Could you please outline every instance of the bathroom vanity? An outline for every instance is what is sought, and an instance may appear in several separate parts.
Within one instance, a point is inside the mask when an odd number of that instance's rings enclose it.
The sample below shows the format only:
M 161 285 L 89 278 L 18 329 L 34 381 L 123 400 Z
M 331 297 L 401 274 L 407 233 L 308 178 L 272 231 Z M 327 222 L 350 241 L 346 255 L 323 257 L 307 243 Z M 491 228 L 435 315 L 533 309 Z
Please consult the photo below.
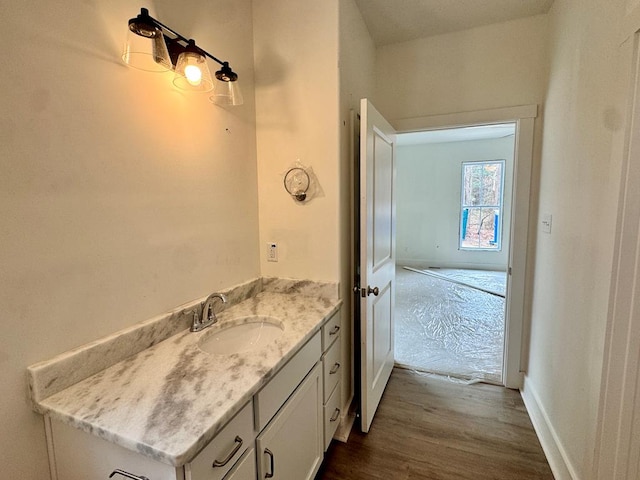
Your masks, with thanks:
M 313 479 L 341 419 L 341 330 L 340 301 L 336 294 L 318 296 L 318 286 L 287 281 L 262 280 L 245 288 L 249 293 L 230 292 L 229 297 L 237 299 L 219 315 L 217 324 L 197 334 L 183 329 L 174 334 L 172 323 L 186 324 L 193 305 L 154 321 L 163 338 L 155 338 L 148 323 L 144 334 L 134 328 L 123 333 L 129 338 L 144 338 L 153 344 L 74 383 L 51 388 L 64 377 L 64 369 L 77 362 L 100 358 L 99 352 L 123 350 L 116 345 L 132 343 L 116 336 L 29 368 L 34 408 L 44 415 L 52 476 L 59 480 L 107 479 L 115 470 L 114 478 L 146 478 L 150 480 L 200 480 Z M 208 353 L 200 347 L 222 332 L 236 328 L 247 342 L 244 325 L 265 322 L 282 330 L 265 344 L 242 345 L 224 353 Z

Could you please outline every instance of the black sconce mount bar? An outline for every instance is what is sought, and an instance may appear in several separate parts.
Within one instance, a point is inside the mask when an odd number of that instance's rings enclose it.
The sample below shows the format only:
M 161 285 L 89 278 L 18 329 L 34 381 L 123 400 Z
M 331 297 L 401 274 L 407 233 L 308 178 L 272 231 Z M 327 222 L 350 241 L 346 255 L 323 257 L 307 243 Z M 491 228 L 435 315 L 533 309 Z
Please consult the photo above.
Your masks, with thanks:
M 130 19 L 128 25 L 130 30 L 136 34 L 150 39 L 156 38 L 159 29 L 162 33 L 173 66 L 175 69 L 179 55 L 184 52 L 194 52 L 209 58 L 221 65 L 221 69 L 214 74 L 218 80 L 226 82 L 233 82 L 238 79 L 238 75 L 230 68 L 229 63 L 221 60 L 196 45 L 194 39 L 188 39 L 179 33 L 149 15 L 149 11 L 145 8 L 141 8 L 141 12 L 137 17 Z M 166 35 L 166 31 L 170 33 L 172 37 Z

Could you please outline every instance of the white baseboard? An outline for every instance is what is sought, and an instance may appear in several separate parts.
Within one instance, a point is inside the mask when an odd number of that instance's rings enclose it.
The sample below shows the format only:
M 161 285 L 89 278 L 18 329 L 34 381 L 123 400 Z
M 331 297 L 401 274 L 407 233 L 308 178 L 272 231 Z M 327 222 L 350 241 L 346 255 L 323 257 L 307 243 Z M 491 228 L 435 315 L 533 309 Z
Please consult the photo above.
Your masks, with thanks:
M 525 375 L 523 388 L 520 391 L 526 408 L 554 476 L 556 480 L 580 480 L 577 471 L 571 462 L 544 408 L 539 399 L 539 397 L 531 383 Z

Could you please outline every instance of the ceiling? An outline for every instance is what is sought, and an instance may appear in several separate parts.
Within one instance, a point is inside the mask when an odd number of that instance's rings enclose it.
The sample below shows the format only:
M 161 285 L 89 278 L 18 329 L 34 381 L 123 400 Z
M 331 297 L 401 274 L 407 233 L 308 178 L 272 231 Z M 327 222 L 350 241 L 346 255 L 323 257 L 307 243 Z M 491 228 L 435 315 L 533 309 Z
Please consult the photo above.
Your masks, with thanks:
M 401 146 L 425 144 L 430 143 L 442 143 L 477 140 L 502 138 L 515 135 L 515 123 L 506 124 L 486 125 L 427 131 L 414 132 L 396 135 L 397 145 Z
M 554 0 L 355 0 L 376 46 L 380 46 L 433 36 L 540 14 L 547 13 Z

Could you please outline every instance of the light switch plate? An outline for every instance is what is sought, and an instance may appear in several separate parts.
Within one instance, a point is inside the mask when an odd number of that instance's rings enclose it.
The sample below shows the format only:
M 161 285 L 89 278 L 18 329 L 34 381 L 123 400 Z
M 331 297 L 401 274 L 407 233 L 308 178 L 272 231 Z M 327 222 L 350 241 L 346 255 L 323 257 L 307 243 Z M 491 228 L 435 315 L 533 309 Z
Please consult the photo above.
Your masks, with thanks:
M 541 215 L 541 228 L 543 233 L 551 234 L 552 224 L 552 215 L 547 213 Z

